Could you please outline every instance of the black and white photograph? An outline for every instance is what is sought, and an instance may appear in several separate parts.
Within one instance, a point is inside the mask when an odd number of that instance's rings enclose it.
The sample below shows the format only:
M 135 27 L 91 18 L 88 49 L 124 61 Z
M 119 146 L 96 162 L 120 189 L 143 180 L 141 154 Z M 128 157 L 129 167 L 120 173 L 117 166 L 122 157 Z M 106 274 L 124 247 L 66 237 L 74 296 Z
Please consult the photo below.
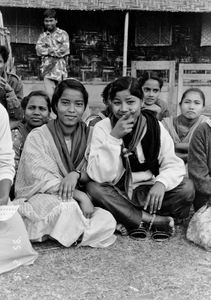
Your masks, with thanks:
M 0 299 L 11 300 L 211 300 L 211 0 L 4 0 L 0 0 Z

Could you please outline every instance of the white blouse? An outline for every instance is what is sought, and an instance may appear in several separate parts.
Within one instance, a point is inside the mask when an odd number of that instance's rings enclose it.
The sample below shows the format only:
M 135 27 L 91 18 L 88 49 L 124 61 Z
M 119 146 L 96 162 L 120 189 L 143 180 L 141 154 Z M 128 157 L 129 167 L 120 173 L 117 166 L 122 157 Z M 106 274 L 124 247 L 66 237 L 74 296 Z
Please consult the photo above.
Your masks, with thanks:
M 91 179 L 97 182 L 102 183 L 108 182 L 111 183 L 116 184 L 122 176 L 125 170 L 123 166 L 121 155 L 120 156 L 121 151 L 122 139 L 118 139 L 110 135 L 111 129 L 111 123 L 109 118 L 106 118 L 99 122 L 94 126 L 89 153 L 88 161 L 87 172 Z M 160 151 L 158 156 L 159 166 L 159 173 L 155 178 L 150 170 L 132 173 L 133 187 L 134 188 L 141 184 L 151 181 L 155 182 L 158 181 L 164 184 L 166 191 L 171 190 L 181 183 L 186 173 L 185 166 L 182 160 L 176 156 L 174 149 L 174 144 L 172 139 L 167 131 L 159 121 L 161 136 L 161 142 Z M 140 163 L 146 162 L 141 144 L 140 142 L 137 146 L 137 155 Z M 146 131 L 146 128 L 141 138 L 142 139 Z

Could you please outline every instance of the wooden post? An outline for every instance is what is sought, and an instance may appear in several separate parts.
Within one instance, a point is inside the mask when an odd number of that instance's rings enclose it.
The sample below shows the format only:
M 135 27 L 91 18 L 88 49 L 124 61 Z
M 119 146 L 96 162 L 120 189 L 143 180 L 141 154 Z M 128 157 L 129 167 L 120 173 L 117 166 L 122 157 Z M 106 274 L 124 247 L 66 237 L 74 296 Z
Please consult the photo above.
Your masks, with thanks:
M 127 60 L 128 44 L 128 36 L 129 20 L 129 12 L 126 12 L 125 18 L 124 29 L 124 38 L 123 55 L 123 76 L 126 76 L 127 74 Z

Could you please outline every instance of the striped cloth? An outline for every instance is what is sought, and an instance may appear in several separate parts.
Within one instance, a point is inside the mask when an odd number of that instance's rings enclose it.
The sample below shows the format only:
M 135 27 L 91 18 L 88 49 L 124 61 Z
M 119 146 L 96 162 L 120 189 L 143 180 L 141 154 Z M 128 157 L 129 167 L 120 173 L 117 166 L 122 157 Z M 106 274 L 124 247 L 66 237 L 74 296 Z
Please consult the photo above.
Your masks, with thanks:
M 108 212 L 100 208 L 95 208 L 95 211 L 91 219 L 86 219 L 83 214 L 78 204 L 75 200 L 68 202 L 61 202 L 58 196 L 58 191 L 61 180 L 68 174 L 62 162 L 58 151 L 51 134 L 47 126 L 43 125 L 42 127 L 34 129 L 28 136 L 26 140 L 19 165 L 15 187 L 16 193 L 16 198 L 14 203 L 20 204 L 19 211 L 23 218 L 31 240 L 36 241 L 41 241 L 47 237 L 50 236 L 58 241 L 64 246 L 68 247 L 78 240 L 78 238 L 83 235 L 81 245 L 88 245 L 94 247 L 105 247 L 110 245 L 114 242 L 116 238 L 113 234 L 115 230 L 116 223 L 112 215 Z

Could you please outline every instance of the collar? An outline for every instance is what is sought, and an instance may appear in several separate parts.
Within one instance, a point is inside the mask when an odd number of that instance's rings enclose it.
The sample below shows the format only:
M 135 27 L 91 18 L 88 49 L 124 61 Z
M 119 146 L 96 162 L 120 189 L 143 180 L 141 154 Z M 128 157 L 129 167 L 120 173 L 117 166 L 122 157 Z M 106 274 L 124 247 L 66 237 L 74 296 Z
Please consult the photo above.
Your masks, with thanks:
M 58 28 L 57 26 L 53 32 L 51 32 L 47 30 L 45 31 L 46 35 L 51 35 L 55 33 L 58 29 Z

